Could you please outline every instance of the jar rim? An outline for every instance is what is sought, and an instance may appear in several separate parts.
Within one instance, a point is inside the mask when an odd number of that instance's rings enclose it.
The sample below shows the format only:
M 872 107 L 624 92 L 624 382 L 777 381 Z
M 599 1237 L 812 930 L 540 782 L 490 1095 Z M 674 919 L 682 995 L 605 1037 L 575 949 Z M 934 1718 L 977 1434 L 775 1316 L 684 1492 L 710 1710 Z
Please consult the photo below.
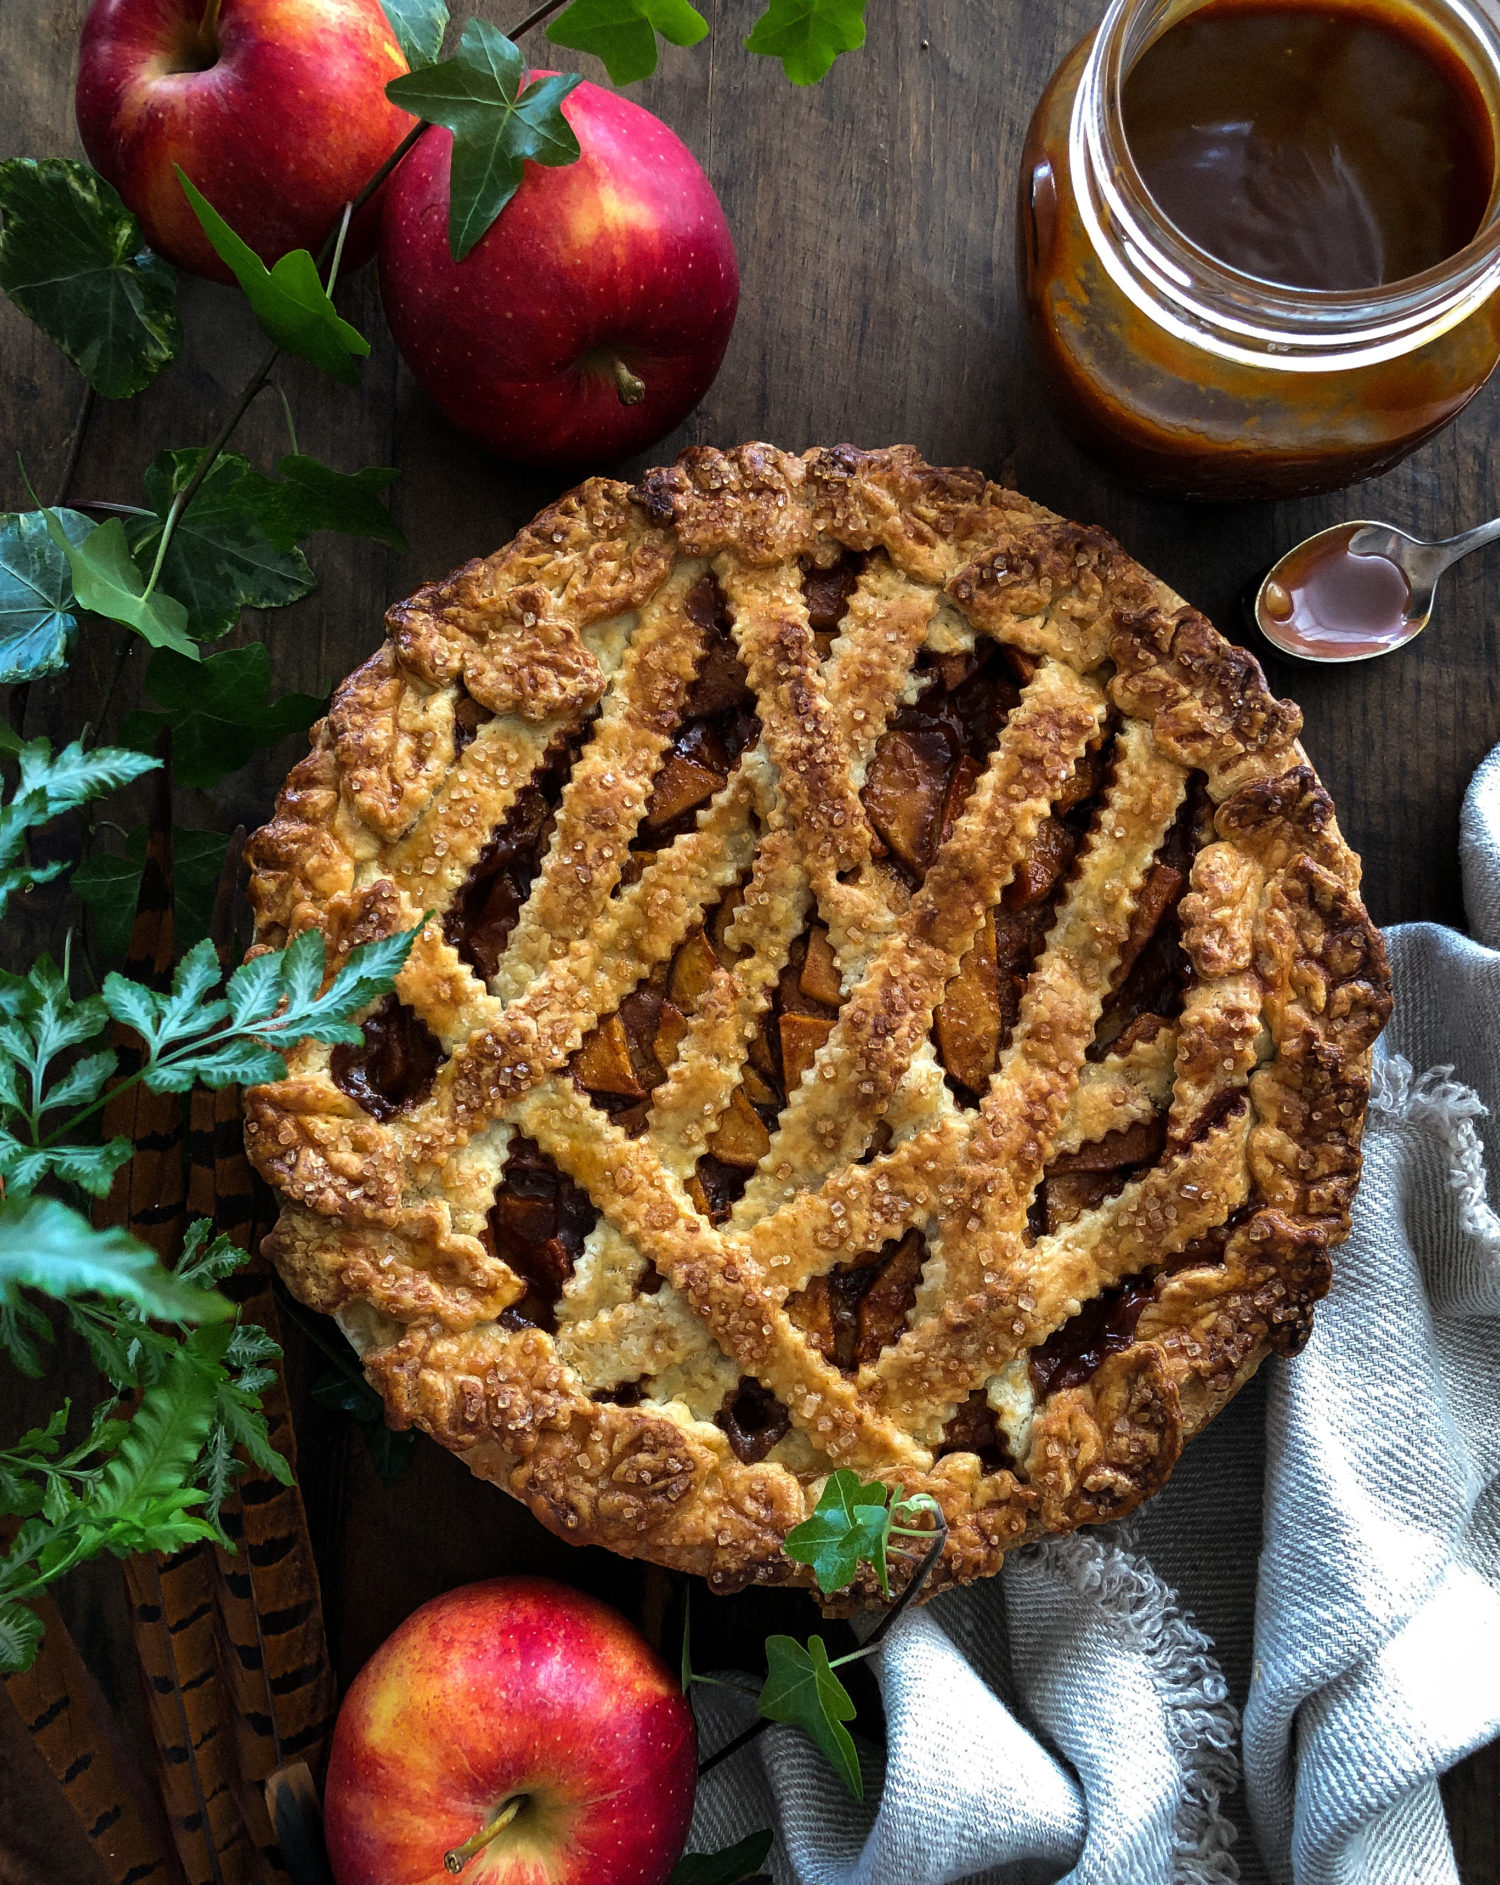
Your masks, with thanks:
M 1407 351 L 1455 325 L 1500 287 L 1500 174 L 1495 180 L 1484 219 L 1468 244 L 1423 272 L 1369 289 L 1333 290 L 1282 285 L 1237 269 L 1196 244 L 1159 209 L 1135 162 L 1124 133 L 1122 98 L 1125 77 L 1174 0 L 1112 0 L 1089 48 L 1075 99 L 1070 136 L 1070 160 L 1079 206 L 1091 241 L 1118 284 L 1150 316 L 1229 357 L 1295 370 L 1325 370 L 1332 362 L 1351 367 Z M 1486 94 L 1500 100 L 1500 25 L 1465 0 L 1405 0 L 1414 12 L 1439 15 L 1483 57 Z M 1496 117 L 1496 156 L 1500 172 L 1500 121 Z

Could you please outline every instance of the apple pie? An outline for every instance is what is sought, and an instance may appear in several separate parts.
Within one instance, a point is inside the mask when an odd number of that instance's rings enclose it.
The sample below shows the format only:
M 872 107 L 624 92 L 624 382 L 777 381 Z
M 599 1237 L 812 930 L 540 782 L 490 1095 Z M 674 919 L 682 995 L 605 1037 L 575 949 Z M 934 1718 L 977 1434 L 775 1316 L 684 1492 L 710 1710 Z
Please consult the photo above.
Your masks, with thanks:
M 720 1589 L 809 1579 L 781 1548 L 837 1465 L 941 1501 L 950 1537 L 933 1589 L 993 1572 L 1013 1545 L 1122 1514 L 1163 1485 L 1181 1449 L 1271 1353 L 1303 1344 L 1356 1188 L 1371 1046 L 1389 1010 L 1387 965 L 1329 800 L 1298 744 L 1299 710 L 1269 693 L 1259 666 L 1095 529 L 1070 523 L 972 471 L 929 467 L 910 449 L 693 449 L 632 487 L 595 478 L 549 507 L 507 547 L 394 606 L 381 649 L 343 684 L 249 853 L 260 946 L 320 927 L 333 965 L 360 942 L 423 925 L 394 991 L 368 1012 L 361 1046 L 300 1045 L 284 1080 L 247 1096 L 250 1151 L 284 1206 L 267 1248 L 291 1291 L 341 1322 L 396 1425 L 422 1428 L 562 1535 L 702 1574 Z

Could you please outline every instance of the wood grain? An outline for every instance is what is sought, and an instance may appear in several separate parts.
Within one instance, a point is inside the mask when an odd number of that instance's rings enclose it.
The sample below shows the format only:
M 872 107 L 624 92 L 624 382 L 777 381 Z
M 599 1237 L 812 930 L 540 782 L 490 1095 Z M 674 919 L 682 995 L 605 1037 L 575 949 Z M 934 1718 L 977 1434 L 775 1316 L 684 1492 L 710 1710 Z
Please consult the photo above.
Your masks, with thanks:
M 1112 483 L 1058 435 L 1031 380 L 1012 287 L 1012 183 L 1029 108 L 1063 51 L 1097 20 L 1103 0 L 869 0 L 869 43 L 816 88 L 791 89 L 776 66 L 739 48 L 754 11 L 747 0 L 717 0 L 709 45 L 664 56 L 659 74 L 631 93 L 680 132 L 721 194 L 739 249 L 743 284 L 740 317 L 720 379 L 689 422 L 626 472 L 695 441 L 914 443 L 934 462 L 975 463 L 1067 514 L 1106 525 L 1143 561 L 1233 632 L 1240 592 L 1282 549 L 1314 528 L 1350 517 L 1383 515 L 1435 536 L 1478 522 L 1497 509 L 1498 392 L 1486 390 L 1449 431 L 1381 481 L 1324 499 L 1275 505 L 1187 508 Z M 1311 671 L 1268 659 L 1274 683 L 1303 704 L 1307 745 L 1365 862 L 1365 891 L 1376 920 L 1463 922 L 1456 848 L 1457 805 L 1475 763 L 1500 735 L 1500 552 L 1466 562 L 1446 580 L 1436 625 L 1402 657 L 1352 670 Z M 496 465 L 443 422 L 394 357 L 369 271 L 340 289 L 341 306 L 374 346 L 359 398 L 295 365 L 277 371 L 295 408 L 301 448 L 346 471 L 381 462 L 403 470 L 393 503 L 412 553 L 324 538 L 311 549 L 323 586 L 305 602 L 253 625 L 268 640 L 277 686 L 317 692 L 373 648 L 387 601 L 506 540 L 564 481 Z M 352 1423 L 307 1409 L 319 1357 L 289 1331 L 290 1388 L 300 1427 L 300 1471 L 339 1675 L 345 1682 L 388 1630 L 424 1598 L 467 1578 L 523 1568 L 556 1574 L 627 1605 L 656 1606 L 640 1568 L 558 1542 L 502 1498 L 483 1495 L 457 1461 L 427 1446 L 394 1488 L 378 1482 Z M 73 490 L 132 501 L 153 446 L 203 441 L 253 364 L 257 347 L 244 307 L 226 290 L 191 282 L 183 290 L 188 350 L 142 402 L 96 406 Z M 0 21 L 8 110 L 0 124 L 0 154 L 78 154 L 69 97 L 82 0 L 4 0 Z M 22 452 L 38 488 L 49 491 L 64 461 L 80 383 L 11 307 L 0 303 L 0 437 Z M 1500 1765 L 1493 1751 L 1465 1763 L 1445 1789 L 1468 1885 L 1496 1885 Z M 97 714 L 116 644 L 92 630 L 70 675 L 33 690 L 29 726 L 65 730 Z M 713 1654 L 749 1663 L 767 1629 L 807 1627 L 799 1602 L 766 1594 L 697 1606 Z M 297 746 L 290 741 L 205 801 L 179 793 L 179 823 L 258 823 Z M 287 448 L 278 401 L 266 395 L 235 442 L 261 464 Z M 61 893 L 42 890 L 7 944 L 19 952 L 56 930 Z M 137 702 L 143 660 L 135 654 L 108 720 Z M 11 454 L 0 455 L 0 505 L 24 503 Z M 513 12 L 483 0 L 476 10 L 503 27 Z

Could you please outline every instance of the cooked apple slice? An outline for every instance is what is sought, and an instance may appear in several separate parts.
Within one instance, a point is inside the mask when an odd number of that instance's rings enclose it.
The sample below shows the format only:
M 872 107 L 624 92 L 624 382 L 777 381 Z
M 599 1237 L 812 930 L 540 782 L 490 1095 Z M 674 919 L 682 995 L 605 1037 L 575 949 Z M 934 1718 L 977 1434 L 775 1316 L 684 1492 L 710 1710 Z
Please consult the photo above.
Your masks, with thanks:
M 578 1081 L 586 1090 L 636 1099 L 645 1097 L 645 1089 L 638 1080 L 632 1064 L 627 1034 L 621 1016 L 617 1013 L 601 1023 L 586 1037 L 573 1059 L 573 1069 Z
M 1175 905 L 1185 884 L 1183 872 L 1157 860 L 1144 881 L 1131 920 L 1130 927 L 1115 975 L 1115 987 L 1122 984 L 1163 918 Z
M 713 796 L 725 784 L 725 775 L 680 754 L 672 753 L 657 774 L 645 815 L 645 824 L 651 828 L 664 826 Z
M 1001 659 L 1018 685 L 1027 685 L 1034 677 L 1040 663 L 1038 658 L 1013 645 L 1002 643 L 998 644 Z
M 979 657 L 971 650 L 958 649 L 950 653 L 936 655 L 932 661 L 939 678 L 939 686 L 947 692 L 952 693 L 974 676 L 980 665 Z
M 939 731 L 893 731 L 884 734 L 874 750 L 862 796 L 872 822 L 893 853 L 915 871 L 924 869 L 931 855 L 936 821 L 948 781 L 951 753 L 946 735 Z
M 829 1280 L 820 1276 L 812 1279 L 806 1287 L 787 1299 L 785 1306 L 788 1317 L 814 1350 L 826 1357 L 832 1356 L 835 1344 L 835 1333 L 832 1316 Z
M 1049 815 L 1040 824 L 1030 848 L 1005 893 L 1006 907 L 1013 910 L 1027 907 L 1044 899 L 1059 881 L 1072 861 L 1077 845 L 1077 838 L 1060 819 Z
M 965 754 L 957 763 L 945 794 L 940 827 L 939 843 L 947 842 L 967 799 L 983 770 L 979 762 Z
M 858 1339 L 854 1356 L 856 1363 L 872 1362 L 901 1334 L 914 1301 L 927 1251 L 921 1231 L 911 1228 L 881 1265 L 858 1307 Z
M 743 887 L 737 886 L 727 892 L 708 919 L 708 933 L 712 946 L 722 959 L 727 959 L 725 933 L 744 899 Z
M 828 1038 L 834 1025 L 832 1021 L 819 1017 L 788 1013 L 780 1017 L 780 1039 L 785 1088 L 789 1097 L 800 1083 L 805 1072 L 812 1066 L 818 1050 Z
M 746 1097 L 742 1089 L 737 1089 L 707 1146 L 708 1153 L 722 1163 L 741 1169 L 753 1169 L 769 1147 L 769 1134 L 765 1125 Z
M 752 1065 L 746 1065 L 742 1077 L 742 1088 L 747 1099 L 755 1106 L 775 1106 L 779 1104 L 779 1097 L 768 1081 Z
M 1044 1187 L 1046 1231 L 1049 1236 L 1097 1207 L 1119 1188 L 1119 1180 L 1109 1172 L 1072 1172 L 1048 1178 Z
M 669 1069 L 688 1031 L 688 1022 L 679 1008 L 671 1000 L 662 1000 L 653 1045 L 654 1058 L 664 1070 Z
M 781 1070 L 778 1064 L 774 1017 L 768 1012 L 763 1016 L 748 1045 L 747 1054 L 749 1065 L 768 1081 L 780 1079 Z
M 701 928 L 696 928 L 685 940 L 674 957 L 667 985 L 668 997 L 683 1014 L 691 1013 L 708 986 L 718 965 L 718 959 Z
M 936 1016 L 938 1047 L 944 1064 L 957 1080 L 976 1093 L 984 1093 L 994 1070 L 1002 1032 L 1002 1017 L 993 915 L 987 912 L 982 929 L 961 962 L 958 972 L 946 990 Z
M 734 643 L 727 634 L 714 634 L 709 640 L 701 667 L 686 701 L 686 712 L 691 717 L 705 717 L 738 707 L 742 704 L 753 705 L 753 700 L 749 695 L 746 673 Z
M 1076 762 L 1057 802 L 1056 811 L 1062 813 L 1095 796 L 1103 786 L 1106 768 L 1103 747 L 1087 749 Z
M 489 1211 L 489 1229 L 502 1257 L 518 1252 L 524 1253 L 546 1242 L 556 1232 L 556 1208 L 552 1200 L 522 1196 L 502 1184 Z
M 842 997 L 841 980 L 835 955 L 825 928 L 815 925 L 809 932 L 806 956 L 800 972 L 799 987 L 804 996 L 834 1008 L 838 1007 Z

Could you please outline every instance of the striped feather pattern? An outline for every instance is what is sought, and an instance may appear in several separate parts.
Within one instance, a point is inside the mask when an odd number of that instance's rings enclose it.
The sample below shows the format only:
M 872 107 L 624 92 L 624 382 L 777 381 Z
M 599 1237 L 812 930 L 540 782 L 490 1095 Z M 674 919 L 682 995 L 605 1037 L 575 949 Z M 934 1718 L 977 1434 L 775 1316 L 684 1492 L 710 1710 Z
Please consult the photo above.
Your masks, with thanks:
M 108 1707 L 54 1604 L 46 1597 L 36 1604 L 47 1631 L 38 1657 L 30 1670 L 4 1678 L 6 1691 L 42 1760 L 61 1786 L 69 1808 L 89 1838 L 113 1885 L 183 1885 L 183 1875 L 165 1828 L 154 1792 L 131 1760 L 109 1716 Z
M 253 1468 L 238 1481 L 220 1516 L 236 1553 L 205 1544 L 167 1559 L 139 1556 L 124 1567 L 165 1809 L 185 1885 L 287 1885 L 261 1789 L 265 1779 L 288 1759 L 306 1759 L 320 1771 L 332 1722 L 333 1685 L 323 1633 L 319 1587 L 300 1495 Z M 138 1086 L 113 1096 L 105 1113 L 106 1132 L 131 1138 L 136 1154 L 120 1174 L 100 1218 L 123 1224 L 166 1257 L 176 1252 L 188 1216 L 205 1216 L 251 1250 L 262 1232 L 253 1180 L 242 1150 L 238 1091 L 194 1094 L 189 1103 Z M 162 774 L 127 967 L 138 979 L 166 987 L 174 953 L 169 781 Z M 279 1333 L 268 1273 L 257 1258 L 225 1286 L 251 1320 Z M 278 1376 L 263 1395 L 273 1445 L 294 1461 L 294 1441 L 284 1385 Z M 126 1033 L 120 1039 L 123 1072 L 131 1071 L 138 1044 Z M 229 889 L 239 860 L 236 842 L 225 869 Z M 215 911 L 227 919 L 230 897 L 225 894 Z

